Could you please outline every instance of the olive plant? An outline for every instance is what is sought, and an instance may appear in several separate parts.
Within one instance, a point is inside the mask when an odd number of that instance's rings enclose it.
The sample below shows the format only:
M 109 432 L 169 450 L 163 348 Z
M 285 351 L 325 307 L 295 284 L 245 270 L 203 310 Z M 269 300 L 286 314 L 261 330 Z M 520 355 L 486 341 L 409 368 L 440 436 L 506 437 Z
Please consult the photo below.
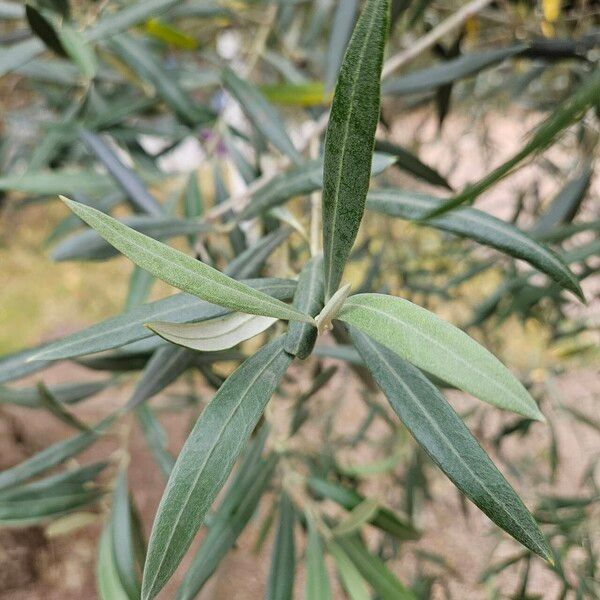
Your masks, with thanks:
M 158 69 L 135 38 L 122 31 L 178 4 L 164 0 L 134 4 L 106 17 L 82 32 L 71 22 L 67 2 L 27 4 L 26 17 L 37 37 L 26 39 L 0 66 L 8 71 L 29 64 L 45 46 L 70 59 L 86 82 L 92 116 L 77 104 L 65 117 L 64 131 L 34 152 L 34 167 L 51 156 L 60 161 L 59 147 L 76 139 L 103 164 L 110 177 L 95 171 L 58 177 L 32 169 L 21 178 L 3 179 L 1 188 L 60 195 L 65 205 L 92 229 L 63 239 L 80 222 L 69 217 L 61 223 L 54 259 L 105 259 L 120 253 L 136 264 L 124 313 L 53 342 L 5 358 L 0 365 L 1 381 L 15 380 L 66 358 L 107 370 L 144 370 L 127 404 L 91 428 L 75 417 L 67 407 L 115 382 L 46 387 L 43 383 L 19 403 L 42 406 L 80 432 L 0 474 L 0 514 L 8 524 L 26 524 L 40 517 L 61 515 L 98 501 L 103 492 L 88 485 L 106 467 L 102 462 L 30 482 L 35 477 L 86 449 L 127 414 L 134 414 L 167 481 L 145 553 L 136 514 L 131 505 L 124 466 L 115 479 L 110 512 L 99 545 L 98 585 L 102 598 L 155 598 L 172 577 L 201 527 L 209 527 L 177 593 L 178 600 L 195 598 L 240 535 L 268 490 L 275 488 L 278 520 L 266 597 L 292 598 L 296 554 L 294 532 L 298 525 L 306 532 L 306 598 L 327 599 L 332 593 L 323 555 L 330 554 L 350 598 L 367 598 L 365 582 L 382 598 L 416 598 L 418 594 L 389 571 L 378 555 L 369 552 L 359 532 L 368 522 L 399 541 L 418 538 L 418 528 L 407 518 L 316 472 L 302 480 L 302 495 L 293 481 L 272 482 L 285 453 L 268 446 L 267 404 L 284 386 L 289 367 L 321 352 L 342 355 L 368 385 L 375 384 L 386 397 L 391 408 L 422 449 L 467 498 L 525 548 L 518 561 L 534 553 L 553 565 L 557 557 L 529 511 L 439 389 L 452 386 L 498 408 L 518 414 L 526 423 L 546 420 L 529 391 L 492 353 L 460 329 L 406 298 L 374 292 L 370 284 L 355 292 L 344 280 L 345 267 L 352 257 L 365 209 L 471 239 L 527 263 L 529 270 L 515 275 L 478 314 L 491 314 L 503 300 L 525 288 L 535 273 L 547 275 L 556 298 L 563 289 L 583 300 L 579 279 L 568 265 L 585 262 L 595 249 L 558 254 L 541 240 L 557 223 L 530 233 L 467 205 L 532 155 L 540 152 L 597 104 L 600 76 L 596 69 L 543 121 L 520 151 L 480 181 L 445 199 L 392 187 L 370 189 L 372 177 L 397 162 L 432 185 L 450 188 L 444 177 L 402 149 L 376 138 L 382 92 L 399 95 L 441 88 L 509 58 L 553 51 L 522 42 L 472 57 L 449 57 L 449 64 L 381 82 L 388 33 L 402 6 L 389 0 L 366 0 L 354 25 L 360 2 L 340 2 L 330 51 L 341 44 L 335 38 L 349 28 L 337 63 L 329 63 L 326 81 L 334 89 L 330 111 L 322 114 L 309 143 L 302 147 L 290 138 L 283 120 L 261 91 L 228 65 L 218 72 L 219 82 L 252 124 L 260 144 L 268 144 L 284 158 L 284 167 L 272 176 L 258 176 L 253 166 L 230 148 L 250 188 L 239 203 L 227 199 L 204 213 L 196 178 L 190 178 L 184 189 L 186 220 L 173 216 L 168 204 L 158 202 L 141 179 L 97 133 L 128 112 L 149 109 L 158 99 L 176 116 L 177 126 L 193 131 L 217 119 L 213 107 L 195 105 L 175 76 Z M 160 425 L 147 401 L 193 366 L 218 390 L 200 415 L 176 460 L 166 449 Z M 107 106 L 93 83 L 115 75 L 103 73 L 91 45 L 101 39 L 114 63 L 129 65 L 154 94 L 150 97 Z M 284 221 L 250 247 L 243 247 L 222 271 L 199 240 L 205 233 L 229 238 L 232 246 L 255 221 Z M 310 241 L 297 257 L 298 273 L 293 279 L 260 276 L 266 259 L 289 238 L 295 228 Z M 309 235 L 283 206 L 291 197 L 312 196 Z M 336 522 L 304 501 L 304 495 L 331 499 L 349 512 L 346 518 Z M 318 372 L 305 398 L 300 398 L 291 433 L 303 425 L 302 402 L 336 375 L 333 369 Z M 151 303 L 142 303 L 155 277 L 183 292 Z M 184 35 L 154 19 L 145 26 L 158 36 L 185 43 Z M 265 344 L 246 358 L 234 347 L 267 332 Z M 118 220 L 107 213 L 124 197 L 137 214 Z M 227 359 L 241 364 L 222 381 L 210 366 Z M 187 235 L 195 255 L 180 251 L 160 240 Z M 31 515 L 24 499 L 44 497 L 40 515 Z M 586 184 L 570 189 L 569 203 L 581 202 Z M 85 192 L 109 191 L 101 203 L 88 201 Z M 220 142 L 226 144 L 241 133 L 224 128 Z M 338 346 L 317 345 L 320 337 L 333 335 Z M 194 14 L 195 3 L 183 3 L 180 14 Z M 319 151 L 320 124 L 326 126 L 322 156 Z M 214 511 L 215 500 L 229 479 L 230 483 Z M 295 7 L 282 3 L 279 19 Z M 202 10 L 225 11 L 219 4 Z M 473 274 L 487 267 L 475 263 Z

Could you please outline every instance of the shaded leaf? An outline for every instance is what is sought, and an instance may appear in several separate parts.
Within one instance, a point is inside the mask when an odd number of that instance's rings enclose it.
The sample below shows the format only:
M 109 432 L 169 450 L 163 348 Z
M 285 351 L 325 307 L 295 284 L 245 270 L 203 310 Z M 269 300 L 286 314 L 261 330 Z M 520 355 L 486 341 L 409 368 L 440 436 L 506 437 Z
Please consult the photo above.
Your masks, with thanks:
M 527 235 L 514 226 L 488 214 L 473 208 L 462 208 L 436 218 L 428 219 L 424 224 L 469 238 L 502 251 L 513 257 L 526 261 L 581 298 L 582 292 L 578 281 L 561 258 L 550 249 Z M 396 217 L 419 221 L 443 203 L 438 199 L 412 192 L 407 193 L 400 190 L 390 189 L 371 192 L 368 197 L 367 208 Z
M 279 505 L 279 512 L 280 516 L 272 556 L 267 588 L 265 596 L 266 600 L 292 600 L 295 574 L 295 552 L 294 529 L 295 517 L 293 505 L 287 494 L 282 493 Z
M 40 38 L 46 46 L 60 56 L 68 56 L 64 48 L 51 21 L 47 18 L 31 4 L 27 3 L 25 6 L 25 11 L 27 20 L 32 32 Z
M 222 76 L 224 86 L 235 98 L 248 118 L 256 129 L 278 149 L 296 163 L 302 162 L 301 156 L 295 148 L 286 131 L 285 126 L 279 114 L 253 85 L 237 76 L 231 69 L 225 69 Z
M 308 536 L 305 559 L 306 565 L 306 577 L 305 600 L 332 600 L 332 595 L 329 580 L 329 576 L 326 567 L 321 540 L 313 519 L 307 514 L 307 522 Z
M 307 262 L 300 273 L 293 304 L 301 312 L 314 316 L 319 313 L 323 305 L 323 269 L 322 257 L 314 257 Z M 294 322 L 289 324 L 285 345 L 286 352 L 303 360 L 310 355 L 317 339 L 318 331 L 313 325 Z

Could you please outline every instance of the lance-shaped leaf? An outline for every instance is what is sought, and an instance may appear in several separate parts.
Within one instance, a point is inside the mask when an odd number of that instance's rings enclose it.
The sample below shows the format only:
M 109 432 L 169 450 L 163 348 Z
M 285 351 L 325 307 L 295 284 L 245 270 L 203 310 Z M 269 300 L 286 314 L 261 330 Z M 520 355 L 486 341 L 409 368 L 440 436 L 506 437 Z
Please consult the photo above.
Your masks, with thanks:
M 212 229 L 211 225 L 198 221 L 160 216 L 131 216 L 119 220 L 120 223 L 153 239 L 163 240 L 174 237 L 208 231 Z M 52 259 L 58 262 L 77 260 L 105 260 L 119 254 L 115 248 L 95 231 L 89 229 L 69 237 L 59 243 L 52 253 Z
M 108 387 L 112 381 L 96 381 L 61 384 L 47 388 L 51 395 L 61 404 L 73 404 L 79 402 L 96 394 Z M 38 387 L 17 388 L 1 386 L 0 389 L 0 403 L 13 403 L 24 407 L 33 408 L 42 408 L 41 395 Z
M 127 34 L 112 35 L 110 42 L 112 47 L 134 72 L 152 84 L 157 94 L 177 115 L 185 124 L 192 126 L 212 120 L 214 116 L 209 110 L 200 106 L 192 101 L 176 80 L 166 69 L 162 68 L 157 57 L 151 54 L 149 48 Z
M 296 292 L 293 303 L 296 308 L 304 313 L 314 316 L 320 311 L 323 305 L 323 280 L 322 257 L 315 257 L 308 261 L 302 270 L 299 277 Z M 285 348 L 286 352 L 303 360 L 310 355 L 317 339 L 318 331 L 313 325 L 301 323 L 290 323 L 286 337 Z
M 278 320 L 273 318 L 239 313 L 233 313 L 228 315 L 199 323 L 189 324 L 183 324 L 163 322 L 155 322 L 147 324 L 148 328 L 164 339 L 177 345 L 201 351 L 215 351 L 228 349 L 263 332 Z
M 362 576 L 348 556 L 335 542 L 329 541 L 327 546 L 328 552 L 334 559 L 341 582 L 350 600 L 370 600 L 371 596 L 369 592 L 365 581 Z
M 358 536 L 346 536 L 335 539 L 338 545 L 353 563 L 356 568 L 368 583 L 383 600 L 416 600 L 417 597 L 401 583 L 395 575 L 389 570 L 381 559 L 368 551 Z
M 148 405 L 142 404 L 136 409 L 136 415 L 142 432 L 158 466 L 165 477 L 168 478 L 176 461 L 168 451 L 168 439 L 165 430 L 157 419 Z
M 359 0 L 348 0 L 345 2 L 339 2 L 332 19 L 332 23 L 327 52 L 327 60 L 325 76 L 325 89 L 329 91 L 333 89 L 346 51 L 348 42 L 354 28 L 359 7 Z
M 185 254 L 131 229 L 111 217 L 93 208 L 62 198 L 72 211 L 85 221 L 116 248 L 139 266 L 171 285 L 213 303 L 238 311 L 284 319 L 312 322 L 312 318 L 299 312 L 286 304 L 233 279 Z
M 396 157 L 395 166 L 399 169 L 410 173 L 415 177 L 433 185 L 444 187 L 450 190 L 452 189 L 449 183 L 441 174 L 431 167 L 420 160 L 418 156 L 410 152 L 405 148 L 387 141 L 381 140 L 376 140 L 375 145 L 376 150 L 387 153 Z
M 351 511 L 364 502 L 365 497 L 353 490 L 327 480 L 315 477 L 311 477 L 308 481 L 308 486 L 311 491 L 318 496 L 329 499 L 337 503 L 346 509 Z M 384 507 L 380 507 L 369 520 L 372 525 L 390 534 L 399 539 L 417 539 L 420 534 L 410 522 L 405 518 L 401 518 L 392 511 Z
M 56 360 L 100 352 L 153 337 L 153 333 L 143 325 L 151 321 L 164 320 L 186 322 L 195 322 L 229 314 L 229 310 L 209 303 L 187 294 L 177 294 L 160 300 L 140 306 L 128 312 L 106 320 L 47 345 L 10 356 L 0 362 L 0 382 L 3 375 L 7 376 L 16 370 L 23 375 L 33 372 L 38 364 L 46 367 L 48 360 Z M 293 295 L 296 285 L 294 281 L 278 279 L 246 280 L 246 284 L 281 299 L 290 299 Z M 32 371 L 25 371 L 30 366 Z
M 43 14 L 30 4 L 26 4 L 25 9 L 26 17 L 29 25 L 33 33 L 39 37 L 49 49 L 53 50 L 57 55 L 65 57 L 67 54 L 58 36 L 53 23 Z
M 384 392 L 397 415 L 432 459 L 461 491 L 495 523 L 532 551 L 549 560 L 552 555 L 548 544 L 535 521 L 519 497 L 469 431 L 460 418 L 434 385 L 415 368 L 388 349 L 354 328 L 350 328 L 351 337 L 379 386 Z
M 306 577 L 305 600 L 331 600 L 332 596 L 329 578 L 324 558 L 321 540 L 316 526 L 312 517 L 307 513 L 307 524 L 308 536 L 305 559 L 306 565 Z
M 526 158 L 542 151 L 552 144 L 559 135 L 584 115 L 586 111 L 596 105 L 600 90 L 600 72 L 596 69 L 575 91 L 572 95 L 563 102 L 542 122 L 533 135 L 523 148 L 497 168 L 474 184 L 469 186 L 462 192 L 444 203 L 429 214 L 428 219 L 448 211 L 460 205 L 471 201 L 508 174 Z
M 138 211 L 151 215 L 158 216 L 163 214 L 163 209 L 156 199 L 151 195 L 138 175 L 131 169 L 124 164 L 110 146 L 108 146 L 102 138 L 93 132 L 81 127 L 78 131 L 80 138 L 88 149 L 98 158 L 125 193 L 133 207 Z
M 96 569 L 96 578 L 98 593 L 100 600 L 132 600 L 121 580 L 117 568 L 115 555 L 110 533 L 110 521 L 104 528 L 99 541 Z
M 66 409 L 62 403 L 57 400 L 43 383 L 39 381 L 38 385 L 39 397 L 41 405 L 50 413 L 67 425 L 80 431 L 89 431 L 89 427 L 77 418 L 73 413 Z
M 382 87 L 383 93 L 401 95 L 429 91 L 463 78 L 471 76 L 483 70 L 499 63 L 506 59 L 519 54 L 527 48 L 525 44 L 518 45 L 465 55 L 422 70 L 416 71 L 385 82 Z
M 49 497 L 20 499 L 15 501 L 7 500 L 0 500 L 0 525 L 16 527 L 23 527 L 45 522 L 49 520 L 66 514 L 84 506 L 98 501 L 103 495 L 102 491 L 91 489 L 81 489 L 80 491 L 68 492 L 63 495 Z
M 87 42 L 83 34 L 67 23 L 63 23 L 58 32 L 58 35 L 63 48 L 72 60 L 77 66 L 86 79 L 93 79 L 97 73 L 98 65 L 96 57 L 93 49 Z
M 380 107 L 380 81 L 384 48 L 388 25 L 389 0 L 368 0 L 355 28 L 342 65 L 335 93 L 326 136 L 324 157 L 323 230 L 325 300 L 329 299 L 338 288 L 346 262 L 358 232 L 364 209 L 365 200 L 369 185 L 372 156 Z
M 514 226 L 488 214 L 473 208 L 460 208 L 442 216 L 425 221 L 424 224 L 462 236 L 469 238 L 502 251 L 515 258 L 525 260 L 565 288 L 575 293 L 579 298 L 584 297 L 577 279 L 559 256 L 549 248 L 529 236 Z M 393 189 L 372 191 L 367 198 L 367 207 L 372 210 L 396 217 L 418 221 L 441 205 L 443 201 L 421 194 Z
M 111 543 L 112 545 L 116 569 L 123 587 L 127 592 L 129 598 L 139 598 L 141 590 L 138 571 L 134 520 L 127 479 L 126 470 L 121 470 L 117 476 L 112 500 L 111 513 L 109 521 Z
M 562 223 L 568 223 L 575 217 L 584 198 L 590 182 L 592 174 L 591 166 L 587 165 L 581 174 L 567 183 L 552 201 L 533 227 L 530 232 L 534 237 L 539 238 L 549 234 L 554 228 Z
M 240 78 L 230 69 L 225 69 L 222 76 L 224 86 L 235 98 L 248 118 L 260 133 L 273 144 L 273 146 L 285 154 L 294 162 L 301 162 L 301 157 L 289 137 L 280 116 L 259 91 L 256 87 Z
M 266 600 L 292 600 L 295 574 L 295 550 L 294 529 L 295 517 L 293 505 L 287 494 L 282 493 L 279 505 L 279 520 L 275 542 L 273 548 L 267 590 L 265 596 Z
M 427 310 L 401 298 L 378 294 L 359 294 L 348 299 L 337 317 L 364 332 L 406 360 L 484 401 L 503 409 L 511 410 L 526 417 L 543 421 L 544 417 L 527 391 L 499 360 L 465 333 Z
M 147 600 L 156 596 L 173 573 L 192 541 L 214 499 L 222 486 L 292 359 L 283 349 L 283 338 L 272 342 L 242 364 L 223 384 L 211 402 L 202 413 L 181 452 L 172 473 L 157 512 L 150 540 L 144 574 L 142 599 Z
M 112 423 L 113 417 L 107 417 L 92 430 L 84 432 L 67 440 L 55 443 L 15 466 L 0 473 L 0 489 L 12 487 L 29 479 L 61 463 L 82 451 L 98 440 L 103 431 Z
M 163 390 L 190 367 L 195 355 L 183 348 L 167 345 L 156 350 L 146 365 L 143 373 L 139 380 L 126 408 L 130 410 L 138 406 L 145 401 Z
M 249 220 L 278 206 L 297 196 L 307 195 L 322 188 L 323 184 L 323 159 L 315 159 L 291 167 L 286 171 L 275 176 L 257 190 L 252 196 L 249 202 L 237 217 L 238 221 Z M 371 176 L 377 175 L 396 162 L 396 157 L 390 154 L 382 153 L 374 153 L 371 168 Z
M 278 458 L 272 454 L 268 459 L 256 461 L 250 464 L 246 461 L 239 467 L 242 472 L 237 474 L 219 508 L 215 513 L 209 528 L 177 594 L 177 600 L 193 600 L 210 577 L 220 562 L 233 546 L 253 515 L 263 494 L 267 489 L 273 474 Z

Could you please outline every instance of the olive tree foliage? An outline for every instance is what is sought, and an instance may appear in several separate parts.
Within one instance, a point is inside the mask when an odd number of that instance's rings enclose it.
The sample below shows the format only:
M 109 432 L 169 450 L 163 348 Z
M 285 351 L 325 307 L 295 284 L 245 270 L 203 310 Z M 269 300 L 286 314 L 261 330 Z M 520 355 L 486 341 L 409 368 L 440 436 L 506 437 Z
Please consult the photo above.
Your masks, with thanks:
M 122 254 L 134 264 L 122 313 L 67 336 L 0 359 L 1 401 L 48 412 L 74 429 L 73 436 L 0 473 L 0 523 L 10 526 L 44 523 L 102 503 L 106 521 L 98 549 L 98 590 L 101 598 L 155 598 L 171 578 L 200 530 L 206 530 L 175 597 L 195 598 L 261 506 L 267 515 L 259 530 L 259 547 L 273 527 L 273 553 L 266 589 L 267 598 L 291 599 L 298 560 L 304 562 L 306 599 L 333 597 L 326 554 L 348 598 L 428 598 L 432 580 L 416 572 L 413 580 L 401 582 L 385 562 L 419 534 L 412 500 L 419 486 L 426 491 L 425 461 L 433 462 L 472 503 L 520 545 L 516 555 L 482 575 L 485 581 L 511 565 L 543 559 L 569 592 L 592 593 L 594 556 L 590 543 L 586 575 L 575 583 L 560 565 L 570 546 L 581 542 L 556 515 L 561 508 L 585 510 L 586 504 L 545 497 L 532 514 L 443 394 L 456 387 L 496 409 L 519 415 L 510 433 L 553 426 L 543 416 L 544 397 L 476 339 L 511 316 L 543 319 L 553 339 L 576 338 L 588 325 L 571 320 L 564 309 L 586 300 L 581 285 L 598 271 L 598 215 L 583 212 L 598 135 L 600 73 L 595 62 L 599 34 L 583 24 L 588 5 L 569 6 L 561 16 L 544 2 L 542 21 L 532 7 L 524 21 L 514 6 L 482 0 L 442 7 L 425 0 L 176 1 L 82 2 L 43 0 L 28 3 L 0 2 L 3 38 L 0 53 L 0 76 L 29 92 L 32 106 L 7 113 L 0 157 L 0 188 L 5 202 L 62 201 L 69 210 L 48 239 L 54 261 L 105 261 Z M 452 188 L 452 175 L 420 159 L 417 150 L 390 141 L 389 123 L 426 104 L 435 109 L 441 131 L 450 110 L 494 110 L 496 101 L 523 105 L 539 116 L 537 125 L 520 140 L 520 150 L 462 189 Z M 146 544 L 128 485 L 127 461 L 55 469 L 113 431 L 120 421 L 136 420 L 166 485 Z M 520 195 L 512 220 L 502 220 L 477 207 L 479 198 L 525 164 L 544 161 L 547 149 L 570 143 L 571 169 L 560 175 L 565 185 L 555 198 L 532 206 Z M 361 493 L 361 472 L 345 469 L 336 454 L 361 445 L 378 419 L 391 431 L 380 447 L 393 472 L 397 439 L 407 430 L 415 440 L 410 470 L 394 480 L 407 501 L 393 505 Z M 352 440 L 331 436 L 337 416 L 333 406 L 324 419 L 310 402 L 339 373 L 351 368 L 368 411 Z M 154 397 L 178 380 L 189 383 L 189 395 L 161 400 L 160 411 L 194 410 L 199 416 L 178 456 L 172 456 Z M 438 230 L 445 249 L 445 266 L 435 274 L 409 260 L 411 239 L 387 238 L 400 220 L 416 223 L 412 234 Z M 500 287 L 470 307 L 469 321 L 452 325 L 434 310 L 489 269 L 502 273 Z M 98 423 L 82 423 L 71 407 L 122 382 L 121 372 L 136 377 L 127 401 Z M 70 361 L 114 376 L 46 386 L 41 373 L 59 361 Z M 273 443 L 269 405 L 293 397 L 285 443 Z M 293 442 L 306 426 L 321 430 L 321 451 L 302 453 Z M 148 303 L 157 278 L 180 292 Z M 370 527 L 382 532 L 379 553 L 362 536 Z M 28 375 L 40 382 L 34 387 L 8 384 Z M 387 225 L 365 235 L 369 221 Z M 27 118 L 28 138 L 16 125 Z M 291 377 L 304 392 L 291 392 Z M 390 407 L 373 400 L 379 392 Z

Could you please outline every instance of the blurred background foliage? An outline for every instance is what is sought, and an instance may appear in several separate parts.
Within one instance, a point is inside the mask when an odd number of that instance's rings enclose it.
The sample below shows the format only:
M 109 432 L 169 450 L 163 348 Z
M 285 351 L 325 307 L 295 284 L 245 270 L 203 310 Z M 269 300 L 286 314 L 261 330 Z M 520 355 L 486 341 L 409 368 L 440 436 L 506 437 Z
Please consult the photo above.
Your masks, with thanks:
M 600 104 L 600 5 L 597 0 L 496 1 L 472 3 L 394 0 L 377 146 L 384 163 L 372 187 L 394 186 L 437 199 L 463 198 L 552 246 L 574 270 L 588 299 L 586 305 L 515 258 L 432 227 L 369 211 L 345 276 L 355 289 L 382 291 L 408 298 L 461 326 L 514 369 L 548 415 L 547 427 L 487 409 L 450 390 L 449 397 L 533 510 L 557 552 L 556 566 L 545 565 L 471 512 L 374 394 L 341 333 L 302 369 L 297 368 L 269 412 L 270 441 L 257 434 L 244 460 L 268 479 L 232 538 L 206 560 L 219 562 L 250 521 L 239 547 L 255 562 L 237 567 L 231 555 L 219 569 L 226 575 L 206 593 L 231 598 L 227 568 L 239 582 L 236 597 L 256 597 L 251 570 L 262 571 L 277 522 L 289 527 L 285 496 L 277 510 L 283 480 L 301 470 L 306 476 L 292 510 L 325 511 L 351 532 L 363 531 L 367 551 L 358 537 L 327 548 L 334 596 L 397 598 L 396 574 L 417 598 L 597 598 L 600 527 L 597 461 L 600 457 L 598 351 L 600 242 L 597 164 Z M 148 382 L 149 349 L 64 362 L 42 374 L 14 353 L 171 293 L 170 288 L 111 256 L 55 201 L 59 192 L 123 218 L 142 212 L 163 220 L 155 235 L 222 269 L 269 234 L 288 228 L 260 273 L 294 278 L 310 237 L 310 197 L 321 187 L 308 176 L 295 189 L 288 178 L 273 193 L 268 180 L 302 160 L 319 157 L 319 140 L 343 54 L 361 4 L 358 0 L 200 1 L 195 0 L 95 1 L 39 0 L 30 4 L 0 1 L 0 277 L 0 403 L 7 433 L 6 468 L 73 434 L 73 417 L 95 423 L 141 388 L 153 404 L 108 430 L 109 444 L 89 456 L 96 466 L 80 473 L 74 459 L 93 439 L 49 462 L 48 469 L 65 461 L 70 468 L 33 483 L 17 472 L 19 487 L 0 484 L 0 522 L 40 527 L 46 541 L 30 546 L 12 530 L 1 543 L 39 561 L 39 548 L 49 542 L 59 564 L 65 558 L 55 540 L 78 535 L 83 546 L 100 535 L 96 584 L 89 556 L 78 563 L 83 573 L 72 588 L 32 567 L 31 573 L 0 583 L 7 598 L 36 598 L 55 590 L 64 597 L 136 598 L 144 534 L 173 459 L 193 418 L 240 357 L 180 369 L 181 377 L 164 393 L 172 378 Z M 201 232 L 201 222 L 227 223 L 248 205 L 248 197 L 264 207 L 231 231 Z M 215 513 L 240 504 L 232 484 Z M 515 155 L 520 158 L 503 173 L 495 170 Z M 114 552 L 121 544 L 132 546 L 129 558 Z M 297 526 L 310 529 L 310 519 L 296 514 Z M 19 504 L 25 497 L 32 503 L 24 518 Z M 371 502 L 373 498 L 395 512 L 390 516 Z M 241 346 L 245 355 L 255 346 L 253 340 Z M 147 459 L 146 442 L 159 469 Z M 455 18 L 473 5 L 472 15 Z M 146 441 L 136 441 L 140 425 Z

